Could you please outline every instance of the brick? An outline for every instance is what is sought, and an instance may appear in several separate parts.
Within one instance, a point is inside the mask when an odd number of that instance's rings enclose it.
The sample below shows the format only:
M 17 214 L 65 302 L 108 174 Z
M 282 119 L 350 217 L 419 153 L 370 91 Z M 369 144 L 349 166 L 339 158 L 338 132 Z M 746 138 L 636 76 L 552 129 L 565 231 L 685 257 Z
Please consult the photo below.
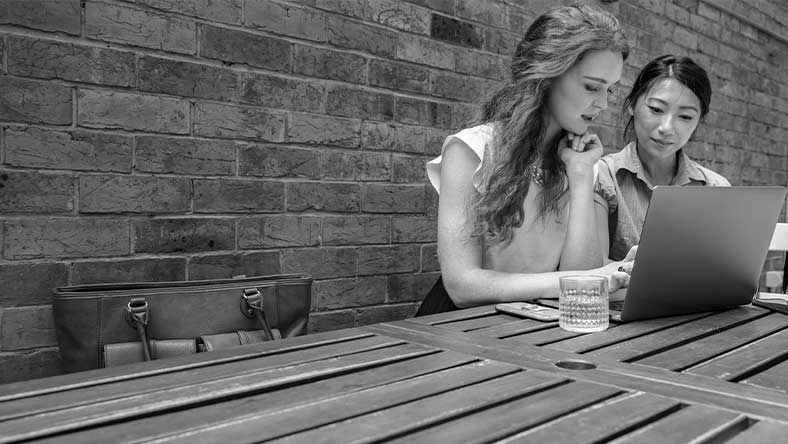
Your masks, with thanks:
M 74 210 L 75 186 L 75 178 L 71 175 L 56 174 L 21 171 L 0 171 L 0 213 L 57 213 L 70 212 Z
M 358 253 L 358 274 L 361 275 L 398 273 L 418 271 L 420 264 L 420 249 L 419 245 L 407 244 L 409 245 L 379 246 L 360 247 Z
M 502 80 L 508 76 L 509 68 L 509 61 L 501 56 L 474 51 L 461 50 L 457 50 L 456 55 L 456 72 L 462 74 L 468 74 L 480 77 L 497 80 Z M 476 97 L 473 101 L 479 101 L 482 97 Z
M 316 246 L 320 245 L 321 225 L 320 217 L 307 216 L 275 215 L 263 217 L 243 218 L 238 221 L 238 242 L 239 248 L 247 249 L 260 248 L 305 247 Z
M 129 7 L 98 2 L 86 2 L 85 7 L 85 33 L 87 37 L 106 41 L 164 50 L 170 52 L 189 54 L 195 54 L 197 46 L 196 37 L 196 24 L 192 21 L 179 18 L 169 15 L 164 15 Z
M 348 148 L 358 147 L 360 143 L 361 121 L 306 114 L 292 114 L 287 136 L 289 142 L 305 144 L 338 146 Z
M 707 54 L 716 58 L 719 54 L 719 44 L 717 40 L 707 37 L 703 35 L 698 35 L 698 50 L 703 53 Z M 710 68 L 712 66 L 706 65 Z
M 665 16 L 683 26 L 689 26 L 690 22 L 690 13 L 685 9 L 680 7 L 669 3 L 664 6 L 665 10 Z
M 280 146 L 275 146 L 250 144 L 239 146 L 239 175 L 246 176 L 275 177 L 298 177 L 316 179 L 320 177 L 319 162 L 320 153 L 312 150 Z
M 398 35 L 392 31 L 387 30 L 380 27 L 368 25 L 331 15 L 327 17 L 327 41 L 331 44 L 339 47 L 357 50 L 383 57 L 393 58 L 396 54 L 397 48 Z
M 391 224 L 388 217 L 350 216 L 346 217 L 327 217 L 323 219 L 322 245 L 352 245 L 375 244 L 384 244 L 389 243 L 390 239 Z
M 435 96 L 459 100 L 469 102 L 474 102 L 478 101 L 496 88 L 499 83 L 491 81 L 479 79 L 467 76 L 461 76 L 450 74 L 437 73 L 432 75 L 431 86 L 431 93 Z
M 130 172 L 132 160 L 132 138 L 127 136 L 77 130 L 69 132 L 47 130 L 30 127 L 18 131 L 6 130 L 6 144 L 5 163 L 14 166 L 49 169 L 60 169 L 96 171 Z
M 522 36 L 521 34 L 515 34 L 507 31 L 491 28 L 485 29 L 484 38 L 484 45 L 483 49 L 490 52 L 503 55 L 510 56 L 515 52 L 516 47 Z
M 319 9 L 338 13 L 345 16 L 362 19 L 368 16 L 368 6 L 366 2 L 360 2 L 356 0 L 307 0 L 302 2 Z
M 420 157 L 393 155 L 391 161 L 392 181 L 396 183 L 424 183 L 427 179 L 425 166 L 427 159 Z
M 0 24 L 18 25 L 28 28 L 51 32 L 59 31 L 74 35 L 80 35 L 80 21 L 81 9 L 79 0 L 5 0 L 0 7 Z
M 276 71 L 289 72 L 291 67 L 291 44 L 283 40 L 235 30 L 220 28 L 208 25 L 200 25 L 200 54 L 204 57 L 269 69 Z
M 381 153 L 349 152 L 331 151 L 323 154 L 322 167 L 323 175 L 323 179 L 365 181 L 388 181 L 391 177 L 391 159 L 389 154 Z
M 190 258 L 188 268 L 189 280 L 197 280 L 223 278 L 231 278 L 235 276 L 244 275 L 248 277 L 271 275 L 281 273 L 279 252 L 267 252 L 221 255 L 199 256 Z
M 367 61 L 365 57 L 355 54 L 299 45 L 294 47 L 294 58 L 293 73 L 324 79 L 340 80 L 345 82 L 362 84 L 366 82 Z
M 369 84 L 401 91 L 422 92 L 427 92 L 429 88 L 429 70 L 409 64 L 376 59 L 370 61 L 369 72 Z
M 419 34 L 429 35 L 430 31 L 430 11 L 424 8 L 419 7 L 397 0 L 367 0 L 368 10 L 368 19 L 374 22 L 403 31 Z
M 143 4 L 154 8 L 183 14 L 220 22 L 240 24 L 243 12 L 243 0 L 137 0 L 137 4 Z
M 311 275 L 314 279 L 332 278 L 352 276 L 356 275 L 358 254 L 355 248 L 311 248 L 307 249 L 292 249 L 282 250 L 283 273 L 306 273 Z
M 19 352 L 12 352 L 0 353 L 0 383 L 8 383 L 58 375 L 62 373 L 62 366 L 59 351 L 57 347 L 51 347 Z
M 109 175 L 105 176 L 80 176 L 79 181 L 79 213 L 118 213 L 122 212 L 137 213 L 186 213 L 189 209 L 189 202 L 191 190 L 191 185 L 188 179 L 182 178 L 139 176 L 128 176 Z
M 294 79 L 278 77 L 254 73 L 246 73 L 241 76 L 241 89 L 240 102 L 263 105 L 268 108 L 279 108 L 302 111 L 313 111 L 323 109 L 323 103 L 325 92 L 324 86 L 316 81 L 305 81 Z
M 439 274 L 431 273 L 429 274 L 412 274 L 390 275 L 387 279 L 387 303 L 416 302 L 422 301 L 440 276 Z
M 406 243 L 437 242 L 437 219 L 429 217 L 392 217 L 392 243 Z
M 675 42 L 680 45 L 686 48 L 693 50 L 697 48 L 698 39 L 698 35 L 691 31 L 685 29 L 681 27 L 676 27 L 672 37 Z
M 440 265 L 439 261 L 437 248 L 437 244 L 433 245 L 428 245 L 422 246 L 421 251 L 421 272 L 440 271 Z
M 451 125 L 442 126 L 446 129 L 463 128 L 469 127 L 478 122 L 478 116 L 480 113 L 480 105 L 470 104 L 455 103 L 451 107 L 452 120 Z M 444 131 L 439 133 L 440 134 L 441 144 L 429 144 L 427 145 L 430 149 L 425 152 L 429 154 L 438 154 L 442 145 L 442 139 L 446 137 L 449 133 Z
M 415 35 L 400 35 L 396 42 L 396 58 L 405 61 L 453 70 L 455 65 L 455 54 L 450 45 Z
M 498 2 L 494 0 L 456 0 L 456 16 L 483 23 L 489 26 L 504 28 L 508 26 L 507 14 L 502 2 Z
M 340 310 L 340 311 L 316 313 L 310 313 L 308 323 L 307 329 L 309 333 L 313 333 L 329 331 L 344 328 L 349 328 L 355 326 L 355 312 L 352 310 Z
M 373 92 L 359 89 L 342 87 L 334 87 L 328 90 L 326 108 L 327 114 L 339 116 L 384 121 L 391 120 L 394 116 L 394 97 L 390 95 Z
M 198 97 L 229 101 L 234 99 L 238 92 L 238 76 L 235 72 L 224 68 L 154 57 L 140 57 L 139 64 L 139 79 L 138 86 L 140 90 L 163 93 L 187 97 Z
M 430 36 L 436 39 L 446 42 L 479 49 L 483 48 L 484 42 L 484 31 L 479 27 L 471 23 L 459 20 L 439 14 L 431 14 L 430 29 Z
M 721 14 L 719 10 L 703 2 L 698 2 L 697 14 L 701 16 L 709 19 L 715 22 L 721 22 Z
M 145 172 L 174 174 L 211 175 L 233 175 L 236 169 L 235 154 L 236 144 L 228 141 L 178 138 L 170 138 L 154 136 L 138 136 L 136 141 L 135 158 L 135 171 Z
M 362 148 L 370 150 L 381 150 L 401 152 L 424 153 L 427 135 L 429 130 L 425 128 L 416 126 L 409 126 L 387 123 L 380 123 L 364 121 L 362 125 L 362 135 L 361 144 Z
M 73 271 L 72 284 L 80 284 L 114 283 L 131 282 L 162 282 L 181 281 L 185 279 L 186 258 L 165 258 L 163 259 L 143 259 L 100 261 L 77 262 L 73 264 Z
M 452 14 L 454 13 L 454 4 L 455 0 L 409 0 L 409 2 L 415 4 L 419 5 L 424 6 L 430 9 Z
M 303 211 L 310 210 L 340 212 L 358 212 L 360 207 L 360 196 L 359 184 L 328 183 L 315 182 L 292 182 L 287 184 L 287 211 Z
M 191 218 L 187 219 L 146 219 L 133 222 L 134 253 L 190 253 L 208 251 L 233 250 L 235 246 L 235 222 L 231 219 L 218 219 L 214 218 L 206 219 Z
M 509 18 L 508 29 L 513 32 L 518 33 L 523 33 L 535 19 L 535 16 L 532 9 L 527 12 L 522 10 L 516 9 L 519 5 L 513 5 L 506 8 Z
M 72 89 L 69 87 L 36 81 L 19 79 L 2 76 L 0 80 L 0 121 L 53 124 L 58 125 L 70 125 L 72 121 Z
M 4 308 L 0 320 L 0 343 L 4 351 L 18 350 L 57 345 L 51 306 L 32 306 L 17 308 Z
M 379 213 L 419 213 L 424 211 L 424 185 L 399 185 L 377 184 L 364 184 L 362 191 L 362 210 L 366 212 Z
M 402 123 L 429 126 L 435 126 L 444 128 L 448 128 L 452 127 L 452 117 L 453 111 L 452 106 L 447 104 L 404 97 L 398 97 L 396 103 L 395 120 Z
M 325 15 L 308 9 L 291 5 L 285 5 L 269 1 L 261 2 L 247 2 L 244 17 L 244 24 L 248 27 L 261 29 L 265 31 L 324 43 L 327 39 L 326 20 Z
M 30 305 L 43 305 L 52 303 L 53 288 L 68 284 L 68 269 L 66 264 L 60 263 L 35 263 L 31 264 L 6 264 L 0 265 L 0 280 L 3 284 L 0 294 L 0 307 L 14 307 Z
M 383 322 L 395 321 L 413 317 L 418 309 L 419 304 L 410 303 L 399 305 L 388 305 L 358 309 L 356 325 L 360 326 Z
M 188 134 L 189 101 L 180 99 L 124 92 L 89 90 L 79 89 L 77 96 L 79 105 L 77 118 L 80 126 L 138 130 L 155 132 Z
M 125 221 L 116 219 L 59 218 L 57 219 L 31 219 L 9 220 L 5 222 L 4 252 L 5 258 L 14 260 L 21 259 L 73 257 L 96 257 L 128 255 L 130 250 L 129 227 Z
M 374 277 L 360 277 L 315 282 L 313 295 L 318 310 L 329 310 L 345 308 L 381 304 L 386 301 L 386 276 L 376 276 Z
M 20 76 L 50 79 L 57 79 L 105 85 L 134 86 L 135 59 L 133 52 L 118 51 L 97 47 L 80 46 L 68 43 L 14 36 L 10 36 L 8 46 L 8 72 Z
M 256 139 L 263 141 L 280 142 L 284 141 L 285 121 L 285 114 L 252 107 L 244 107 L 211 103 L 196 103 L 194 110 L 194 134 L 213 137 L 242 138 Z
M 276 182 L 264 182 L 247 180 L 227 179 L 212 180 L 208 179 L 194 179 L 194 213 L 246 213 L 280 211 L 284 209 L 284 184 Z

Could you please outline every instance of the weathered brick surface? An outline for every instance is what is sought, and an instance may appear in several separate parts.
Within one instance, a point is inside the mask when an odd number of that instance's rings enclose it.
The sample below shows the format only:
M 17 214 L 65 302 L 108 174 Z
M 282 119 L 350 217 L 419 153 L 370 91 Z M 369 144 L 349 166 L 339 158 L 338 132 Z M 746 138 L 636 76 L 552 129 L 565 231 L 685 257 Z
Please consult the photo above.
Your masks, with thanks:
M 302 111 L 319 111 L 323 108 L 324 88 L 320 83 L 259 74 L 246 73 L 241 76 L 241 84 L 240 101 L 245 103 L 261 105 L 271 108 L 281 108 Z
M 491 79 L 498 81 L 503 79 L 507 76 L 509 69 L 509 61 L 507 58 L 478 51 L 470 51 L 463 49 L 458 49 L 456 53 L 456 72 Z M 484 91 L 488 91 L 495 86 L 497 86 L 497 83 L 485 82 L 482 89 Z M 476 98 L 469 101 L 476 102 Z
M 421 302 L 440 276 L 436 273 L 429 273 L 427 274 L 406 274 L 392 275 L 388 277 L 387 286 L 387 298 L 386 302 L 390 303 L 411 302 Z
M 322 239 L 323 245 L 349 245 L 372 244 L 385 244 L 390 242 L 391 223 L 388 216 L 349 216 L 345 217 L 327 217 L 323 219 L 323 226 Z
M 287 183 L 287 211 L 301 211 L 310 210 L 340 212 L 357 212 L 360 207 L 360 190 L 358 184 L 324 183 L 316 183 L 310 182 L 298 183 Z
M 386 88 L 398 90 L 424 93 L 428 91 L 429 87 L 429 70 L 422 67 L 404 63 L 399 63 L 382 60 L 371 60 L 369 67 L 369 84 Z
M 426 173 L 425 166 L 427 159 L 423 157 L 393 155 L 391 160 L 392 168 L 392 181 L 400 183 L 414 183 L 426 181 Z
M 438 258 L 437 244 L 433 245 L 426 245 L 422 247 L 421 252 L 421 261 L 422 265 L 421 270 L 422 272 L 435 271 L 440 271 L 440 266 Z
M 12 24 L 49 32 L 62 32 L 74 35 L 80 35 L 80 0 L 5 0 L 0 7 L 0 24 Z
M 333 115 L 385 121 L 393 119 L 394 113 L 394 97 L 389 95 L 354 88 L 336 87 L 330 89 L 327 94 L 326 113 Z
M 36 263 L 34 264 L 14 264 L 0 265 L 0 282 L 4 283 L 0 291 L 0 307 L 14 307 L 32 305 L 39 305 L 52 304 L 52 290 L 56 287 L 67 285 L 68 271 L 66 264 L 60 263 Z
M 233 101 L 238 93 L 238 74 L 231 70 L 205 65 L 155 57 L 141 57 L 139 61 L 139 80 L 137 85 L 140 90 L 170 94 L 179 96 L 208 98 L 212 99 Z
M 382 274 L 397 273 L 418 271 L 419 267 L 420 246 L 416 245 L 407 245 L 379 246 L 364 246 L 359 248 L 358 253 L 358 275 Z
M 317 11 L 291 5 L 287 5 L 271 2 L 246 2 L 244 21 L 246 26 L 270 32 L 321 42 L 326 41 L 327 37 L 325 15 Z
M 5 221 L 4 257 L 11 260 L 20 259 L 78 257 L 123 256 L 130 254 L 129 226 L 124 220 L 114 219 L 88 219 L 58 218 L 56 219 L 29 219 L 9 220 Z
M 310 313 L 307 329 L 308 333 L 314 333 L 335 330 L 354 326 L 355 322 L 355 310 L 338 310 L 338 311 L 315 313 Z
M 58 347 L 48 347 L 34 350 L 28 350 L 17 352 L 8 352 L 0 353 L 0 358 L 3 364 L 0 368 L 0 383 L 7 383 L 57 375 L 62 372 Z
M 238 254 L 201 256 L 192 257 L 189 261 L 188 270 L 190 280 L 197 280 L 223 278 L 230 278 L 242 275 L 249 277 L 277 274 L 281 273 L 280 256 L 277 251 Z
M 168 177 L 128 176 L 110 175 L 112 176 L 81 176 L 79 182 L 79 213 L 117 213 L 121 212 L 144 213 L 185 213 L 189 208 L 189 201 L 191 190 L 191 183 L 186 179 Z
M 402 60 L 452 70 L 455 64 L 455 54 L 452 49 L 451 45 L 427 38 L 414 35 L 400 35 L 396 42 L 396 58 Z
M 386 297 L 386 276 L 373 276 L 371 277 L 364 277 L 319 281 L 314 284 L 313 298 L 316 304 L 317 310 L 330 310 L 351 307 L 372 305 L 385 303 Z
M 437 242 L 437 225 L 435 220 L 431 217 L 409 216 L 397 216 L 392 218 L 392 243 L 434 242 Z
M 329 50 L 309 46 L 298 45 L 294 46 L 294 58 L 293 73 L 326 79 L 339 80 L 346 82 L 363 84 L 366 80 L 367 58 L 356 54 Z
M 53 124 L 54 125 L 68 125 L 72 123 L 72 91 L 69 87 L 38 81 L 33 81 L 4 76 L 0 78 L 0 121 Z
M 291 247 L 308 247 L 320 245 L 321 227 L 321 218 L 311 216 L 286 216 L 278 215 L 272 216 L 243 218 L 238 221 L 238 247 L 245 249 Z
M 136 3 L 146 5 L 158 9 L 199 17 L 205 19 L 221 22 L 240 24 L 243 13 L 243 0 L 137 0 Z
M 310 114 L 293 114 L 288 129 L 287 140 L 293 143 L 319 145 L 329 145 L 350 148 L 358 147 L 360 142 L 361 121 L 356 120 L 327 117 Z
M 409 126 L 387 123 L 363 122 L 362 127 L 362 146 L 364 149 L 408 152 L 419 153 L 425 152 L 425 145 L 427 142 L 428 129 L 416 126 Z
M 453 109 L 449 104 L 402 97 L 398 97 L 396 105 L 395 118 L 397 121 L 403 123 L 448 128 L 452 127 L 453 123 L 452 117 Z
M 74 209 L 75 187 L 75 181 L 74 176 L 67 174 L 59 174 L 18 171 L 0 171 L 0 212 L 5 213 L 65 213 L 70 212 Z
M 362 209 L 367 212 L 382 213 L 418 213 L 424 211 L 424 185 L 397 185 L 375 184 L 366 184 L 362 189 Z
M 394 57 L 397 50 L 397 44 L 399 35 L 391 31 L 386 30 L 380 27 L 372 26 L 349 20 L 333 15 L 327 16 L 327 37 L 330 44 L 341 47 L 365 52 L 382 57 Z
M 289 71 L 292 65 L 291 60 L 291 44 L 286 41 L 247 32 L 221 28 L 209 25 L 200 25 L 199 29 L 200 41 L 200 55 L 208 58 L 269 69 L 276 71 Z
M 127 129 L 166 133 L 188 133 L 189 102 L 182 99 L 122 92 L 79 89 L 77 94 L 78 108 L 77 118 L 79 126 L 113 129 Z
M 505 12 L 505 5 L 501 2 L 493 0 L 457 0 L 456 5 L 456 14 L 460 17 L 465 18 L 484 23 L 490 26 L 505 28 L 508 24 L 508 16 Z
M 287 273 L 307 273 L 316 279 L 355 276 L 357 271 L 358 253 L 355 248 L 309 248 L 307 249 L 290 249 L 282 250 L 282 272 Z
M 194 181 L 194 213 L 250 213 L 280 211 L 284 209 L 284 184 L 276 182 L 262 182 L 247 180 L 226 179 L 212 180 L 205 180 L 199 179 Z
M 8 46 L 8 72 L 15 75 L 48 79 L 59 79 L 105 85 L 134 86 L 135 61 L 133 52 L 112 50 L 93 46 L 81 46 L 62 42 L 10 36 Z
M 385 26 L 417 34 L 429 34 L 430 28 L 430 11 L 425 8 L 418 7 L 408 3 L 396 0 L 368 0 L 368 17 L 374 22 L 379 23 Z
M 102 171 L 129 172 L 131 168 L 132 138 L 127 136 L 76 130 L 72 132 L 54 131 L 30 127 L 16 131 L 8 129 L 5 134 L 6 147 L 5 156 L 5 163 L 10 165 L 30 168 Z
M 73 263 L 72 284 L 120 283 L 125 282 L 163 282 L 185 280 L 186 258 L 165 258 L 163 259 L 146 259 L 99 261 L 83 261 Z
M 407 303 L 405 304 L 391 305 L 363 308 L 358 310 L 356 325 L 359 326 L 372 324 L 382 322 L 398 320 L 413 317 L 418 309 L 419 304 L 415 303 Z
M 187 219 L 154 219 L 140 220 L 133 222 L 134 253 L 187 253 L 209 251 L 232 250 L 235 246 L 235 222 L 230 219 L 204 219 L 191 218 Z
M 244 107 L 211 103 L 198 103 L 194 109 L 194 134 L 212 137 L 243 138 L 255 139 L 263 141 L 280 142 L 284 140 L 285 122 L 285 114 L 252 107 Z
M 236 144 L 228 141 L 198 139 L 172 138 L 152 136 L 140 136 L 136 138 L 135 161 L 135 170 L 142 172 L 203 175 L 233 175 L 236 170 L 235 156 Z
M 327 179 L 336 180 L 373 181 L 388 181 L 391 176 L 391 160 L 389 154 L 356 152 L 328 152 L 324 154 L 322 165 L 323 178 Z
M 57 345 L 51 306 L 30 306 L 15 308 L 4 308 L 0 315 L 0 347 L 4 350 L 17 350 L 51 346 Z
M 484 41 L 484 34 L 483 30 L 471 23 L 459 20 L 439 14 L 431 14 L 430 29 L 430 33 L 431 37 L 447 42 L 475 48 L 482 48 Z
M 277 177 L 298 177 L 316 179 L 320 177 L 319 163 L 320 153 L 314 150 L 270 145 L 247 144 L 239 146 L 239 174 L 246 176 Z
M 113 42 L 180 53 L 192 54 L 196 53 L 196 25 L 193 21 L 170 15 L 160 14 L 125 6 L 100 2 L 86 2 L 85 7 L 85 33 L 87 37 Z

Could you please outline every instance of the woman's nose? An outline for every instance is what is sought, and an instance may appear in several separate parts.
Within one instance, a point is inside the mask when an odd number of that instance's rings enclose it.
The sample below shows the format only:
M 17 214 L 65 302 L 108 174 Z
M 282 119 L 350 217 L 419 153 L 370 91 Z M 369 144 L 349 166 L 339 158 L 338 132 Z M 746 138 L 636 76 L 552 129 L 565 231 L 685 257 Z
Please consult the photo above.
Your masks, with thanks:
M 665 115 L 660 121 L 658 128 L 659 134 L 669 134 L 673 132 L 673 120 L 670 115 Z

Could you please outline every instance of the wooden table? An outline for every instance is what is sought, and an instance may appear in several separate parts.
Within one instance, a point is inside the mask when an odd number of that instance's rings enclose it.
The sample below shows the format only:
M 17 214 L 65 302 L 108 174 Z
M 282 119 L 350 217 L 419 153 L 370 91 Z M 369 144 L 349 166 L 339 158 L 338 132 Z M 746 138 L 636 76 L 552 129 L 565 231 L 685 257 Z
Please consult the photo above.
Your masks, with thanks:
M 555 325 L 498 314 L 489 306 L 450 313 L 306 336 L 215 352 L 0 386 L 0 443 L 28 440 L 56 443 L 138 442 L 229 443 L 260 442 L 458 442 L 677 443 L 681 442 L 778 443 L 788 439 L 788 316 L 753 307 L 614 325 L 606 332 L 582 335 L 565 332 Z

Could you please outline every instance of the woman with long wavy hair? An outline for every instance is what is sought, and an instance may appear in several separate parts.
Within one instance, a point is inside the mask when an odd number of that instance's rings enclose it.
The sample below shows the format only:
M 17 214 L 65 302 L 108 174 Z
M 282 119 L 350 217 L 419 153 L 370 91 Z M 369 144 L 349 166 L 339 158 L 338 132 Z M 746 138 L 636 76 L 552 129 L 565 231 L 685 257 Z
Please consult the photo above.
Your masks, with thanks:
M 438 229 L 438 252 L 442 275 L 421 306 L 417 316 L 482 304 L 558 296 L 558 277 L 569 274 L 600 274 L 610 277 L 611 291 L 627 285 L 630 262 L 616 262 L 605 265 L 595 220 L 594 165 L 604 152 L 599 137 L 588 132 L 588 126 L 607 106 L 610 89 L 620 78 L 630 48 L 616 18 L 607 12 L 587 6 L 557 7 L 538 17 L 526 32 L 513 57 L 510 79 L 483 104 L 478 124 L 447 137 L 440 156 L 427 164 L 428 177 L 439 194 Z

